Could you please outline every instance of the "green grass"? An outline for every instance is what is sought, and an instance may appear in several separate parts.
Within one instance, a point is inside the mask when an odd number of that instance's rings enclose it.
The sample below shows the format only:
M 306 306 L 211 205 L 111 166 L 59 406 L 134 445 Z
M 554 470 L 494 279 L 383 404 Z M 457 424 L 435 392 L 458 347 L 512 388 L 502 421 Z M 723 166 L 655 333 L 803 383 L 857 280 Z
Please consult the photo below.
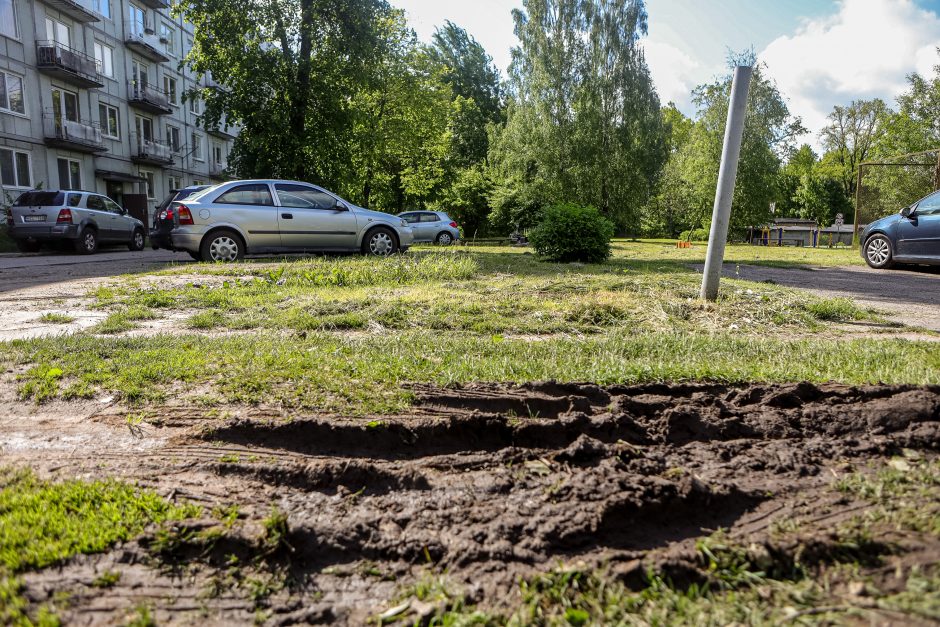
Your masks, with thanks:
M 52 312 L 48 312 L 41 315 L 38 320 L 40 323 L 49 324 L 68 324 L 75 321 L 75 317 L 65 314 Z
M 154 493 L 115 481 L 68 481 L 56 483 L 41 480 L 28 471 L 0 467 L 0 622 L 7 624 L 31 624 L 25 601 L 20 595 L 21 585 L 15 575 L 28 570 L 44 568 L 60 563 L 74 555 L 101 552 L 118 542 L 136 537 L 148 523 L 181 519 L 199 514 L 199 509 L 191 506 L 179 507 L 169 504 Z M 40 624 L 55 624 L 55 619 L 45 609 L 35 619 Z
M 158 401 L 208 384 L 224 403 L 280 403 L 289 407 L 353 413 L 394 412 L 406 408 L 412 397 L 401 385 L 408 382 L 448 383 L 477 381 L 588 380 L 603 384 L 656 380 L 777 381 L 841 381 L 854 384 L 880 382 L 940 384 L 940 354 L 935 343 L 885 339 L 865 339 L 837 342 L 804 339 L 790 340 L 721 333 L 713 334 L 614 332 L 588 337 L 554 337 L 541 341 L 509 339 L 499 335 L 449 334 L 420 331 L 352 337 L 312 332 L 303 337 L 269 336 L 255 334 L 219 337 L 164 335 L 129 338 L 98 338 L 85 335 L 17 341 L 0 346 L 0 361 L 27 368 L 17 379 L 20 398 L 41 402 L 60 397 L 89 396 L 98 391 L 116 392 L 131 402 Z

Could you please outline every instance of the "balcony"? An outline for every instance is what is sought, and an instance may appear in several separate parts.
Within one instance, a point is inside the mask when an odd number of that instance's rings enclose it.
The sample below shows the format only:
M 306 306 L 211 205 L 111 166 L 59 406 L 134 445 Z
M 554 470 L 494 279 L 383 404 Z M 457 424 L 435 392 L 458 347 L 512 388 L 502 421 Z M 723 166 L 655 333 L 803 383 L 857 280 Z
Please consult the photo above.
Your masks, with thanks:
M 143 4 L 150 8 L 155 9 L 165 9 L 169 8 L 170 4 L 168 0 L 140 0 L 142 4 Z
M 170 114 L 173 110 L 166 93 L 152 85 L 132 80 L 128 82 L 128 103 L 134 107 L 155 114 Z
M 216 125 L 210 125 L 206 123 L 205 128 L 207 132 L 222 139 L 231 140 L 235 138 L 238 133 L 238 129 L 236 125 L 227 123 L 227 118 L 224 114 Z
M 152 61 L 161 63 L 169 61 L 170 57 L 165 52 L 163 42 L 155 35 L 152 29 L 145 27 L 143 31 L 133 31 L 129 32 L 125 40 L 125 45 L 142 56 Z M 135 28 L 139 28 L 139 24 L 135 24 Z
M 101 88 L 104 84 L 101 79 L 97 61 L 93 58 L 73 49 L 51 41 L 40 41 L 36 43 L 37 65 L 39 72 L 55 77 L 79 87 L 86 88 Z
M 96 126 L 83 122 L 65 120 L 58 116 L 48 114 L 43 117 L 44 141 L 47 146 L 87 153 L 101 153 L 109 150 L 103 144 L 101 130 Z
M 228 180 L 227 167 L 225 163 L 212 162 L 209 167 L 209 174 L 210 178 L 220 181 Z
M 211 72 L 207 72 L 199 79 L 199 86 L 203 88 L 224 91 L 225 87 L 221 84 L 216 81 L 212 76 Z
M 90 0 L 44 0 L 46 4 L 66 15 L 77 22 L 82 23 L 99 22 L 100 18 L 93 9 Z
M 173 165 L 174 161 L 170 146 L 160 142 L 140 137 L 133 133 L 131 140 L 131 159 L 132 163 L 160 166 L 160 167 Z

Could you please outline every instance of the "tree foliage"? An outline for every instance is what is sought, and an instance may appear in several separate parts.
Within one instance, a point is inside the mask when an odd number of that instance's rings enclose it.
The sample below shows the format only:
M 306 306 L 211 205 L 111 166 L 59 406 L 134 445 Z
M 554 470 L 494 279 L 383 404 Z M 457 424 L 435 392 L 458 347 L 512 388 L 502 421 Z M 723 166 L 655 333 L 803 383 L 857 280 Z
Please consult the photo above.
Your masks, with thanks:
M 493 197 L 494 218 L 498 223 L 531 224 L 537 219 L 539 208 L 562 200 L 594 205 L 625 230 L 635 230 L 639 222 L 639 209 L 647 200 L 665 159 L 664 133 L 657 96 L 638 40 L 646 31 L 646 12 L 643 0 L 527 0 L 524 10 L 514 10 L 515 30 L 521 45 L 514 50 L 510 79 L 510 101 L 505 128 L 495 135 L 490 154 L 498 187 Z
M 838 165 L 837 173 L 846 195 L 853 197 L 857 183 L 858 165 L 868 158 L 886 120 L 888 110 L 884 102 L 879 99 L 854 101 L 847 106 L 835 106 L 828 117 L 830 123 L 821 131 L 821 138 L 829 159 Z

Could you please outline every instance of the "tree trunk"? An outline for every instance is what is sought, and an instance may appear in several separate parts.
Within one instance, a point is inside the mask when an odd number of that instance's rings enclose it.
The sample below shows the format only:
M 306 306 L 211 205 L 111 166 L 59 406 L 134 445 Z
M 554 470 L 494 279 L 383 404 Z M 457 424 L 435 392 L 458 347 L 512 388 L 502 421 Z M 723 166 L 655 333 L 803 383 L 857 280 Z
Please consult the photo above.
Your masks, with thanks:
M 307 142 L 306 127 L 307 114 L 310 102 L 310 88 L 312 68 L 311 58 L 314 23 L 314 0 L 301 0 L 301 10 L 300 43 L 298 55 L 297 78 L 290 114 L 290 124 L 291 132 L 295 134 L 294 155 L 291 166 L 294 178 L 302 180 L 306 178 L 306 160 L 303 154 L 304 148 Z

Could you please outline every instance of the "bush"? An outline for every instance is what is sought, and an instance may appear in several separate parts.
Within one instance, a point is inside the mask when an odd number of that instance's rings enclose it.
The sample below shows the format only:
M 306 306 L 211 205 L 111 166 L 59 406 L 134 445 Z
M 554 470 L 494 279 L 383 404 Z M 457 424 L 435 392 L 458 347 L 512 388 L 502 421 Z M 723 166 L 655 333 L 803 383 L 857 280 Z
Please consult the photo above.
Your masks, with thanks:
M 599 213 L 598 209 L 570 204 L 557 204 L 545 209 L 540 224 L 528 234 L 529 240 L 538 255 L 550 261 L 563 262 L 571 262 L 575 261 L 597 263 L 605 262 L 611 255 L 610 243 L 615 231 L 614 224 Z
M 691 229 L 691 238 L 689 230 L 683 231 L 680 235 L 680 240 L 704 242 L 709 240 L 709 231 L 703 228 Z

